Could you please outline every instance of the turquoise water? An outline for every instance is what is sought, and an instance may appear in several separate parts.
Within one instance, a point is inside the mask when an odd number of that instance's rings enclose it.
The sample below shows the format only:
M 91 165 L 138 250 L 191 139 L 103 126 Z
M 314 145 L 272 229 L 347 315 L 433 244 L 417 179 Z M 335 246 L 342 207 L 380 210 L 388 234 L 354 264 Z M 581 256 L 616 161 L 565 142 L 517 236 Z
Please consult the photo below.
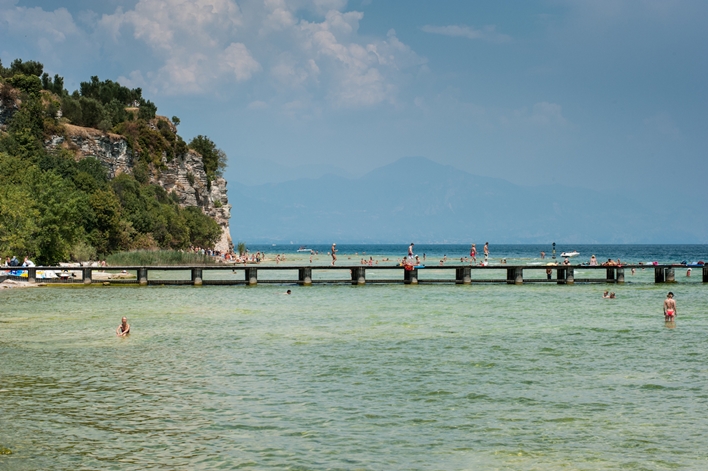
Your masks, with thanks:
M 708 469 L 708 403 L 706 347 L 708 285 L 681 280 L 670 287 L 676 294 L 679 316 L 674 329 L 666 328 L 660 307 L 669 286 L 644 283 L 611 286 L 619 297 L 615 301 L 600 298 L 605 285 L 339 286 L 287 287 L 54 287 L 0 292 L 0 421 L 0 447 L 12 449 L 12 455 L 0 456 L 0 469 L 403 469 L 407 470 L 520 469 Z M 113 335 L 122 315 L 128 316 L 133 332 L 127 339 Z

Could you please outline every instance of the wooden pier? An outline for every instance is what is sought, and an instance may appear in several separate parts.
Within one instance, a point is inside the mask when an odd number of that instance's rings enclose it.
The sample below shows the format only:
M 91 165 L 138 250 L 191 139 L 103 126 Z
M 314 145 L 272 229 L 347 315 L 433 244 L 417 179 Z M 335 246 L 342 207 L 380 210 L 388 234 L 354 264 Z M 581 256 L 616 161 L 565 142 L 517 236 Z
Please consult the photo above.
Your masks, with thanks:
M 627 265 L 618 267 L 567 265 L 548 266 L 544 265 L 515 265 L 475 266 L 456 264 L 408 269 L 401 266 L 385 265 L 376 266 L 350 265 L 333 266 L 329 265 L 234 265 L 216 264 L 195 266 L 126 266 L 104 267 L 79 267 L 68 269 L 74 272 L 80 272 L 82 276 L 68 279 L 37 279 L 37 271 L 68 270 L 64 267 L 14 267 L 14 269 L 28 272 L 26 278 L 9 277 L 15 279 L 25 279 L 32 283 L 39 281 L 46 283 L 81 283 L 89 285 L 96 283 L 154 285 L 238 285 L 255 286 L 259 284 L 298 284 L 302 286 L 317 284 L 350 284 L 354 285 L 379 284 L 404 284 L 408 285 L 445 283 L 463 285 L 486 283 L 503 283 L 513 285 L 521 285 L 531 283 L 550 283 L 562 285 L 572 285 L 576 283 L 625 283 L 625 270 L 654 270 L 654 283 L 676 283 L 675 270 L 688 268 L 680 265 Z M 93 272 L 135 274 L 133 279 L 106 279 L 105 275 L 100 279 L 94 280 Z M 260 280 L 258 275 L 270 271 L 297 273 L 297 277 L 275 279 L 265 276 Z M 150 278 L 150 272 L 182 272 L 180 279 Z M 605 272 L 603 277 L 576 278 L 576 270 Z M 204 273 L 231 271 L 236 277 L 216 279 L 212 277 L 205 279 Z M 454 271 L 454 277 L 440 278 L 420 277 L 422 273 L 431 272 L 438 274 L 442 272 Z M 367 272 L 390 273 L 390 277 L 383 278 L 375 277 L 367 279 Z M 702 268 L 702 283 L 708 283 L 708 266 L 691 268 Z M 543 271 L 542 276 L 524 278 L 524 273 Z M 320 275 L 334 272 L 343 276 L 329 279 Z M 491 275 L 480 278 L 472 278 L 473 271 Z M 491 278 L 500 271 L 506 271 L 506 278 Z M 0 276 L 0 280 L 9 276 Z M 550 268 L 551 274 L 546 273 Z

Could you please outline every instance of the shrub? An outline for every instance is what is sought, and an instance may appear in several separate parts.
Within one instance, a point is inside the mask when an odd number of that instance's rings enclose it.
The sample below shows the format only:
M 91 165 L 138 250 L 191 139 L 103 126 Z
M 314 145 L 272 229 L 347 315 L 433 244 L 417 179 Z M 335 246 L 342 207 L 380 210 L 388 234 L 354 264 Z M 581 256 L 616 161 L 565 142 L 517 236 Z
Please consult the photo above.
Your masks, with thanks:
M 89 244 L 83 241 L 80 241 L 73 246 L 70 253 L 72 261 L 77 262 L 82 262 L 94 260 L 96 259 L 97 253 L 95 248 Z
M 198 135 L 190 141 L 189 148 L 193 149 L 201 155 L 208 182 L 209 187 L 212 180 L 223 175 L 223 171 L 226 167 L 227 159 L 226 155 L 222 150 L 218 149 L 213 141 L 206 136 Z
M 30 95 L 38 95 L 42 89 L 42 85 L 41 81 L 38 76 L 30 75 L 18 74 L 8 79 L 7 82 L 14 87 Z

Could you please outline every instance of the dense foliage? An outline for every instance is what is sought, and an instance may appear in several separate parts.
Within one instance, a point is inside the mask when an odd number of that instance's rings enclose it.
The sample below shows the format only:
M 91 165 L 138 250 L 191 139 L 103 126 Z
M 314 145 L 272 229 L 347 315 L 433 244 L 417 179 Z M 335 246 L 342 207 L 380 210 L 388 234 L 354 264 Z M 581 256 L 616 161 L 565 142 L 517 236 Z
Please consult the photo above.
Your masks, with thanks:
M 215 146 L 217 145 L 206 136 L 198 135 L 189 142 L 189 147 L 202 155 L 205 170 L 209 182 L 218 177 L 222 176 L 224 170 L 226 165 L 226 154 Z
M 4 131 L 0 130 L 0 255 L 28 256 L 40 264 L 47 264 L 127 250 L 163 248 L 177 250 L 191 246 L 212 247 L 221 234 L 218 224 L 196 207 L 183 208 L 161 187 L 149 183 L 149 172 L 162 166 L 162 155 L 169 160 L 187 153 L 187 144 L 176 134 L 174 125 L 167 120 L 155 116 L 156 106 L 143 98 L 140 89 L 129 89 L 109 80 L 101 82 L 96 76 L 80 84 L 80 90 L 69 94 L 63 87 L 63 79 L 56 74 L 53 79 L 43 72 L 43 64 L 17 59 L 8 69 L 0 65 L 0 101 L 7 107 L 13 102 L 21 104 Z M 136 159 L 134 175 L 123 174 L 110 181 L 101 163 L 92 157 L 77 161 L 69 150 L 46 151 L 42 141 L 49 136 L 62 134 L 64 123 L 109 130 L 126 136 Z M 213 178 L 223 167 L 226 157 L 207 137 L 199 136 L 197 151 L 205 150 L 205 166 L 209 160 L 209 173 Z

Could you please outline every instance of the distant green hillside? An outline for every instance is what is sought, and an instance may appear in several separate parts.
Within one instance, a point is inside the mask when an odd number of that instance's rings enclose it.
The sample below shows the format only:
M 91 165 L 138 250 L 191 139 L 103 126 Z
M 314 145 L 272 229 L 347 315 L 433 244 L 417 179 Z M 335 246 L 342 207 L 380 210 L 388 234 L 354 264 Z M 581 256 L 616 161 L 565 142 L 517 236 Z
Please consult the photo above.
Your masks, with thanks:
M 141 88 L 130 89 L 110 80 L 100 81 L 97 76 L 80 84 L 80 89 L 71 93 L 64 89 L 63 77 L 45 74 L 41 63 L 17 59 L 7 68 L 0 63 L 0 256 L 28 256 L 41 265 L 72 259 L 84 259 L 123 250 L 160 248 L 183 249 L 191 246 L 212 247 L 222 234 L 219 225 L 197 207 L 180 207 L 174 196 L 158 185 L 149 183 L 148 172 L 159 172 L 163 154 L 170 160 L 184 155 L 190 148 L 201 154 L 207 176 L 207 185 L 223 171 L 227 159 L 208 137 L 199 136 L 188 144 L 175 132 L 180 119 L 173 117 L 171 121 L 156 116 L 157 107 L 142 96 Z M 64 135 L 68 124 L 93 128 L 124 136 L 133 154 L 133 174 L 122 174 L 110 181 L 101 162 L 93 158 L 77 159 L 70 149 L 46 150 L 45 143 L 50 137 Z

